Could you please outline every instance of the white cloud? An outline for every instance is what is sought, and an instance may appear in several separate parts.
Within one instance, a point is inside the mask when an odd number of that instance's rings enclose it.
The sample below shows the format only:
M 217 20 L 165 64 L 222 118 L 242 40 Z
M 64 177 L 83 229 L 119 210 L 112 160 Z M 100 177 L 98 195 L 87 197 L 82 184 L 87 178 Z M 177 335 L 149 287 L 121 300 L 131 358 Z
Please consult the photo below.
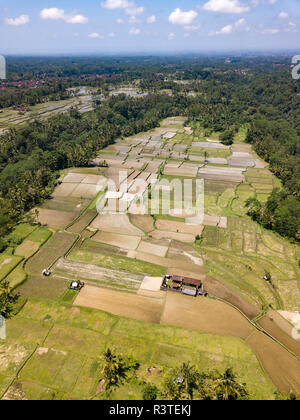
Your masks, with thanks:
M 111 38 L 115 37 L 115 33 L 113 32 L 111 32 L 107 35 Z
M 28 24 L 30 21 L 30 19 L 28 15 L 21 15 L 21 16 L 14 18 L 9 18 L 5 19 L 5 23 L 12 26 L 19 26 Z
M 47 9 L 43 9 L 40 13 L 40 17 L 44 20 L 62 20 L 69 24 L 84 24 L 88 23 L 88 18 L 81 14 L 66 14 L 64 10 L 64 9 L 53 8 L 49 8 Z
M 168 36 L 169 41 L 170 40 L 174 40 L 176 37 L 174 33 L 170 33 Z
M 207 11 L 223 13 L 234 14 L 239 14 L 244 13 L 250 11 L 250 7 L 246 4 L 242 3 L 241 4 L 239 0 L 209 0 L 208 2 L 203 5 L 203 9 Z
M 45 20 L 55 20 L 64 19 L 65 13 L 66 12 L 62 9 L 54 8 L 50 8 L 48 9 L 43 9 L 40 13 L 40 17 Z
M 187 31 L 194 31 L 198 30 L 200 26 L 198 25 L 187 25 L 183 28 Z
M 136 16 L 144 13 L 144 7 L 138 7 L 134 6 L 132 7 L 127 8 L 126 7 L 125 12 L 127 15 Z
M 169 22 L 173 24 L 180 25 L 190 25 L 195 19 L 198 15 L 198 13 L 193 10 L 188 11 L 186 12 L 182 12 L 180 8 L 176 8 L 170 15 L 169 18 Z
M 283 11 L 279 13 L 279 18 L 284 19 L 288 19 L 289 18 L 289 14 L 287 12 L 283 12 Z
M 233 31 L 233 27 L 232 25 L 228 25 L 224 27 L 221 30 L 216 32 L 217 35 L 228 35 L 232 33 Z
M 236 28 L 240 28 L 246 25 L 246 20 L 243 18 L 242 18 L 237 21 L 235 23 Z
M 89 33 L 88 37 L 94 39 L 104 39 L 104 36 L 99 34 L 100 33 L 94 32 L 90 34 Z
M 122 18 L 118 18 L 117 21 L 118 24 L 124 24 L 124 20 Z
M 142 31 L 138 28 L 131 28 L 129 32 L 130 35 L 139 35 L 141 32 Z
M 147 23 L 155 23 L 156 21 L 156 16 L 154 15 L 151 16 L 147 18 Z
M 101 5 L 103 8 L 110 9 L 117 9 L 122 8 L 124 9 L 135 6 L 134 5 L 134 3 L 127 0 L 106 0 L 106 1 L 101 3 Z
M 78 14 L 77 15 L 69 16 L 65 16 L 65 19 L 66 23 L 73 24 L 84 24 L 88 23 L 88 18 L 82 15 Z

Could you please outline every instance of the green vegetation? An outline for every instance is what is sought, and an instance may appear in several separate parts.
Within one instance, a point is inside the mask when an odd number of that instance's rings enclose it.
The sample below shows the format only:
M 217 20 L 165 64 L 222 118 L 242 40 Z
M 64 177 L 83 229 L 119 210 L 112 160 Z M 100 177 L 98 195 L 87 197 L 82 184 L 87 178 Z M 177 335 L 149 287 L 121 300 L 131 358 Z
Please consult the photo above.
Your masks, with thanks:
M 146 383 L 150 383 L 163 391 L 163 383 L 173 370 L 185 363 L 193 364 L 199 372 L 211 373 L 215 371 L 223 372 L 231 366 L 238 375 L 237 383 L 246 383 L 250 399 L 273 399 L 275 388 L 263 371 L 256 357 L 248 346 L 237 338 L 216 336 L 179 328 L 146 323 L 115 316 L 99 311 L 82 308 L 75 308 L 58 301 L 34 298 L 28 300 L 21 312 L 15 317 L 7 321 L 7 340 L 0 343 L 1 358 L 0 375 L 0 399 L 6 392 L 6 398 L 19 399 L 23 398 L 34 399 L 142 399 Z M 109 348 L 114 349 L 113 354 L 122 359 L 126 366 L 139 364 L 139 368 L 127 373 L 127 382 L 117 387 L 111 387 L 108 395 L 101 383 L 105 363 L 104 352 Z
M 146 275 L 160 276 L 166 274 L 166 268 L 158 265 L 146 262 L 117 255 L 102 255 L 84 250 L 73 250 L 69 256 L 69 259 L 85 263 L 95 264 L 100 266 L 128 271 L 135 273 Z

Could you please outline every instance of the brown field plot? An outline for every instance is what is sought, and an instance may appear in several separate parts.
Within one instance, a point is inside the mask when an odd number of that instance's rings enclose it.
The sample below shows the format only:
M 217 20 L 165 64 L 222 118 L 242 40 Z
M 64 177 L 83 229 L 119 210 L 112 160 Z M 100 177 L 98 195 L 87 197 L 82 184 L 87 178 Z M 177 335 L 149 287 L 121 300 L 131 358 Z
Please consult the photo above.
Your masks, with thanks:
M 42 249 L 29 260 L 26 266 L 26 271 L 33 274 L 41 274 L 42 270 L 48 267 L 55 262 L 55 260 L 64 254 L 69 249 L 76 238 L 76 235 L 65 233 L 56 233 L 45 245 Z
M 99 214 L 96 219 L 92 222 L 91 227 L 98 229 L 105 232 L 127 235 L 136 236 L 142 236 L 145 234 L 141 230 L 131 224 L 129 220 L 128 215 L 124 214 Z
M 146 322 L 159 323 L 163 307 L 164 299 L 149 298 L 133 294 L 125 294 L 121 292 L 89 286 L 86 286 L 79 294 L 74 303 L 75 306 L 82 306 L 97 309 L 117 315 L 131 318 Z
M 76 212 L 69 212 L 39 208 L 38 210 L 39 210 L 38 220 L 42 225 L 46 225 L 56 230 L 60 229 L 68 225 L 69 224 L 76 218 L 77 214 Z
M 124 235 L 113 233 L 103 232 L 101 231 L 96 234 L 93 238 L 93 240 L 110 245 L 119 247 L 120 248 L 128 250 L 135 250 L 138 246 L 141 238 L 138 236 L 134 236 Z

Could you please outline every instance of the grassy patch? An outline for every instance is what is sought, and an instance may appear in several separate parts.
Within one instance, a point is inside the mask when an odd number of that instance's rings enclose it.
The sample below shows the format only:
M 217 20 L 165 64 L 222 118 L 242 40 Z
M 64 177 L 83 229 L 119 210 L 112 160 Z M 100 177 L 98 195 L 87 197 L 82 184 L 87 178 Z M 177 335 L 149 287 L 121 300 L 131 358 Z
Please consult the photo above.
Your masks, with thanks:
M 78 261 L 115 269 L 119 269 L 136 273 L 141 274 L 158 276 L 166 274 L 166 268 L 161 266 L 122 256 L 106 255 L 102 255 L 82 250 L 73 250 L 69 256 L 70 260 Z

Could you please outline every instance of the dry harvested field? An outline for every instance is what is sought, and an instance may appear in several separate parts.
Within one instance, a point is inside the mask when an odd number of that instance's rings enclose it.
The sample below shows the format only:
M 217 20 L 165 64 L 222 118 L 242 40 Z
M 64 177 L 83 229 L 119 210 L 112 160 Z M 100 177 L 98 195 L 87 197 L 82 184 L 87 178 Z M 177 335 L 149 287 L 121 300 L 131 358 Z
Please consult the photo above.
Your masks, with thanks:
M 198 173 L 198 177 L 210 180 L 222 181 L 235 182 L 237 183 L 242 182 L 245 180 L 243 173 L 246 169 L 244 168 L 232 168 L 226 167 L 228 168 L 210 166 L 206 166 L 204 167 L 199 169 Z
M 164 299 L 151 298 L 133 294 L 125 294 L 121 292 L 104 289 L 90 286 L 86 286 L 79 294 L 74 303 L 75 306 L 89 307 L 111 313 L 115 315 L 123 316 L 146 322 L 159 323 L 161 315 L 163 309 Z M 127 305 L 123 305 L 125 301 Z
M 131 224 L 128 215 L 122 214 L 102 214 L 97 216 L 97 218 L 92 222 L 91 227 L 106 232 L 114 233 L 118 234 L 136 236 L 144 236 L 144 232 L 139 229 Z
M 43 209 L 45 208 L 39 208 L 38 211 L 39 211 L 38 220 L 42 225 L 46 225 L 54 229 L 54 230 L 58 230 L 68 225 L 69 224 L 76 218 L 77 214 L 76 212 L 69 212 L 53 210 Z
M 91 199 L 95 197 L 103 188 L 104 187 L 100 185 L 86 184 L 78 184 L 74 190 L 72 191 L 71 196 L 77 198 L 82 198 Z
M 168 250 L 168 246 L 164 246 L 153 243 L 150 241 L 141 241 L 138 247 L 137 251 L 141 252 L 146 253 L 152 254 L 161 257 L 165 257 Z
M 300 394 L 300 365 L 299 361 L 278 344 L 264 334 L 256 331 L 247 341 L 247 342 L 253 349 L 260 360 L 265 371 L 272 379 L 274 385 L 288 394 L 292 388 L 296 394 Z
M 168 291 L 161 321 L 162 324 L 175 325 L 185 328 L 199 330 L 203 332 L 224 335 L 229 335 L 238 337 L 244 340 L 255 330 L 247 320 L 239 312 L 222 302 L 204 298 L 191 299 L 190 297 Z
M 98 214 L 96 210 L 87 210 L 72 226 L 67 229 L 67 231 L 77 233 L 79 233 L 86 228 L 97 215 Z
M 138 246 L 140 242 L 141 238 L 138 236 L 134 236 L 124 235 L 113 233 L 104 232 L 100 231 L 94 237 L 93 235 L 93 240 L 110 245 L 119 247 L 119 248 L 127 250 L 135 250 Z
M 203 260 L 200 256 L 191 245 L 186 244 L 178 241 L 172 240 L 167 254 L 168 258 L 170 258 L 199 266 L 203 266 Z
M 248 167 L 253 167 L 255 166 L 255 162 L 253 156 L 250 154 L 246 152 L 234 152 L 233 151 L 232 156 L 229 157 L 228 160 L 229 165 L 233 166 Z
M 201 148 L 218 149 L 230 149 L 230 147 L 228 146 L 226 146 L 220 143 L 214 142 L 193 142 L 192 145 L 192 147 Z
M 197 225 L 187 224 L 187 223 L 168 220 L 161 219 L 157 219 L 155 224 L 157 229 L 159 230 L 175 232 L 183 233 L 193 235 L 194 237 L 197 235 L 201 235 L 203 231 L 203 226 L 201 225 Z
M 195 238 L 195 236 L 191 234 L 180 233 L 176 232 L 159 230 L 153 230 L 155 231 L 149 233 L 149 236 L 155 239 L 171 239 L 177 240 L 183 242 L 190 243 L 194 242 Z
M 55 261 L 58 258 L 68 251 L 71 246 L 75 240 L 77 236 L 73 234 L 67 233 L 56 233 L 43 247 L 40 251 L 31 258 L 26 265 L 26 272 L 33 274 L 41 274 L 42 270 L 52 265 Z
M 143 280 L 140 287 L 140 291 L 146 291 L 155 292 L 159 292 L 162 284 L 162 277 L 154 277 L 146 276 Z
M 292 327 L 288 322 L 283 319 L 281 320 L 281 316 L 277 312 L 274 311 L 270 312 L 263 318 L 258 321 L 257 324 L 264 328 L 273 337 L 277 339 L 281 343 L 291 350 L 296 356 L 300 358 L 300 339 L 296 341 L 296 340 L 292 338 Z M 284 326 L 284 320 L 287 323 Z
M 141 230 L 147 233 L 151 232 L 154 228 L 154 221 L 152 217 L 151 216 L 143 215 L 130 215 L 130 217 L 131 223 Z

